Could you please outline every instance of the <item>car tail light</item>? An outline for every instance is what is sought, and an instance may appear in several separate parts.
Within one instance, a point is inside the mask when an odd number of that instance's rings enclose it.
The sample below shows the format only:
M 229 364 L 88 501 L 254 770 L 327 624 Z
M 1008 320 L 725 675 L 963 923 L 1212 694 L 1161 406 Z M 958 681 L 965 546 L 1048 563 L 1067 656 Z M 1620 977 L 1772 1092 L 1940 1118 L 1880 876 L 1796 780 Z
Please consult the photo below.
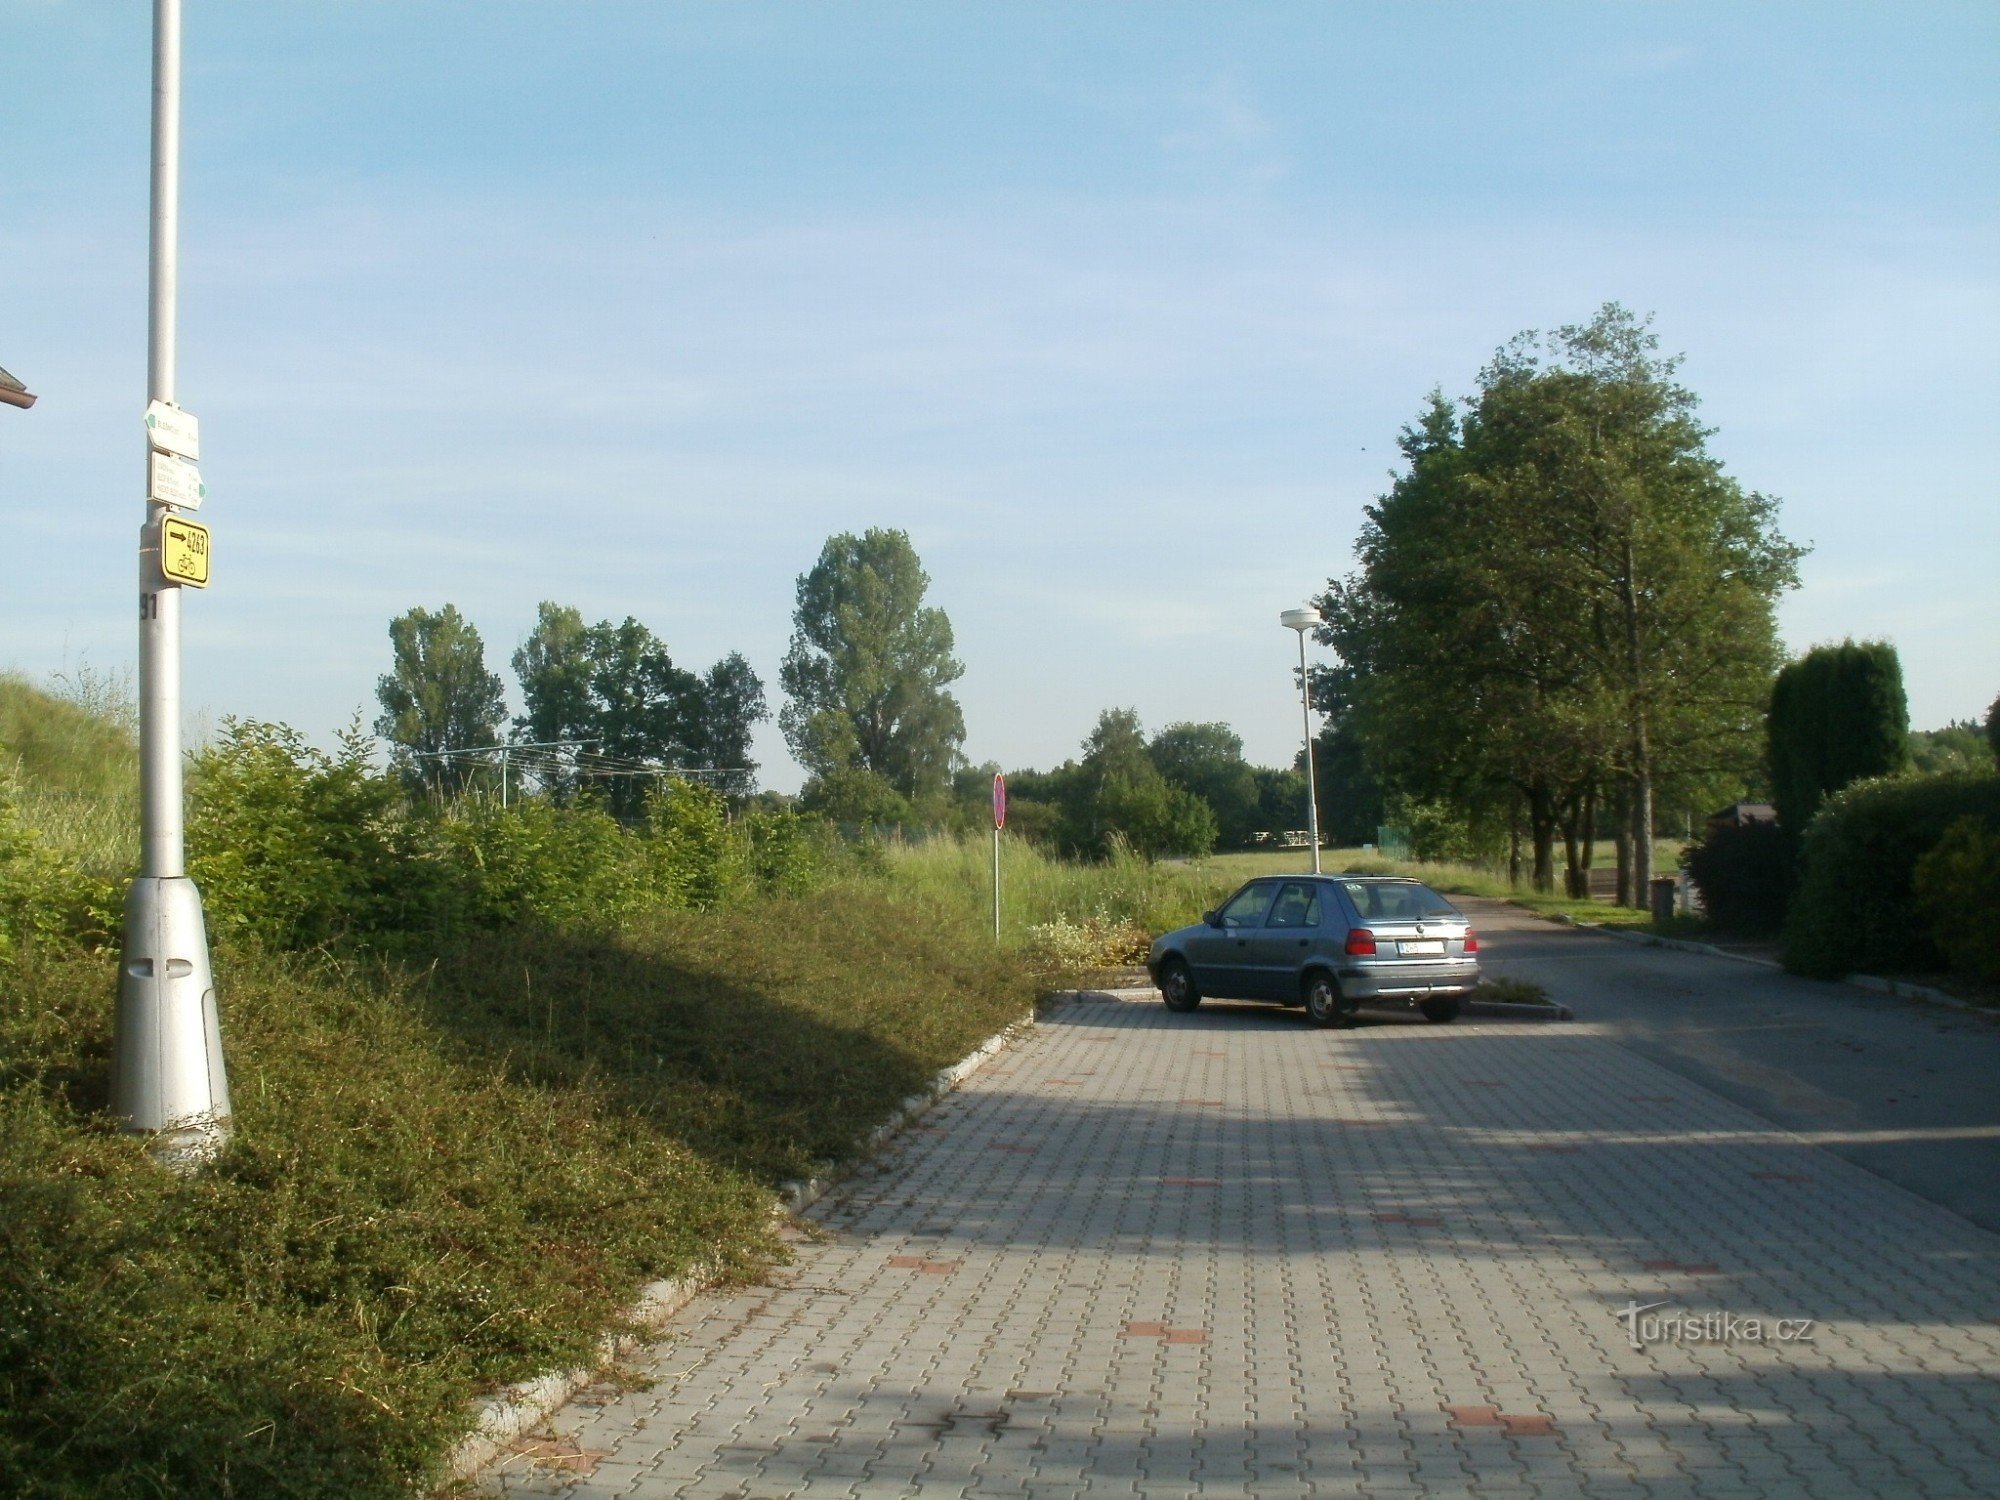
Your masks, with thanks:
M 1473 953 L 1479 951 L 1479 944 L 1475 932 L 1468 927 L 1464 936 L 1463 949 L 1464 953 Z
M 1376 940 L 1372 931 L 1365 928 L 1350 929 L 1347 935 L 1344 952 L 1349 956 L 1374 956 L 1377 952 Z

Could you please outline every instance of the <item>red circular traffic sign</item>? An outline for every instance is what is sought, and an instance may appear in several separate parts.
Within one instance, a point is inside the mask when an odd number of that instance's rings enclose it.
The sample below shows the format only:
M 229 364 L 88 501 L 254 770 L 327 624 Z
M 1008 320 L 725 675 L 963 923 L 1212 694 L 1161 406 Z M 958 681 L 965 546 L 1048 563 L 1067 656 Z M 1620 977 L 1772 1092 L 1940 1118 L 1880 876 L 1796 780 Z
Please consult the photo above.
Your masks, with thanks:
M 993 780 L 993 789 L 992 793 L 994 825 L 996 830 L 1004 828 L 1006 817 L 1007 801 L 1006 784 L 1004 774 L 996 773 Z

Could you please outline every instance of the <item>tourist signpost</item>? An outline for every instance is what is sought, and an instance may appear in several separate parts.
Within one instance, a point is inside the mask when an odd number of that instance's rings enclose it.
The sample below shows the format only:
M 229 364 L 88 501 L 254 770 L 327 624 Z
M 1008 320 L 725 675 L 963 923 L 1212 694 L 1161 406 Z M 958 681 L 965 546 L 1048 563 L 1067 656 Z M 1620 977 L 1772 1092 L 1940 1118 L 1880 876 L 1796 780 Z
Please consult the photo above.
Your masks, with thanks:
M 185 869 L 182 778 L 181 607 L 188 588 L 208 585 L 210 553 L 208 529 L 184 515 L 206 494 L 192 461 L 200 458 L 199 423 L 175 401 L 180 134 L 181 0 L 154 0 L 152 150 L 147 439 L 147 512 L 139 547 L 139 641 L 141 825 L 141 868 L 127 895 L 114 1039 L 112 1107 L 128 1129 L 154 1135 L 156 1155 L 173 1165 L 190 1166 L 213 1155 L 227 1134 L 231 1112 L 203 912 L 198 894 Z

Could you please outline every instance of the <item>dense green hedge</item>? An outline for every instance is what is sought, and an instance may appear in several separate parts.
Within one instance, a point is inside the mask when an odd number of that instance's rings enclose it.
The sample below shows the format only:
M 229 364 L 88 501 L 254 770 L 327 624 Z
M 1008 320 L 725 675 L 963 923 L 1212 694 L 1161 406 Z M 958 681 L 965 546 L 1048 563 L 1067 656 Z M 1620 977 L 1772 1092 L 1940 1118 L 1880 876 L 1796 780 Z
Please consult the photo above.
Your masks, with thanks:
M 1829 800 L 1805 834 L 1801 879 L 1784 927 L 1784 962 L 1794 972 L 1832 979 L 1853 972 L 1918 971 L 1943 967 L 1945 962 L 1913 904 L 1913 878 L 1918 861 L 1938 844 L 1952 824 L 1968 816 L 2000 829 L 2000 775 L 1955 774 L 1921 778 L 1889 777 L 1855 783 Z
M 1937 845 L 1917 862 L 1913 882 L 1916 910 L 1925 923 L 1930 936 L 1955 971 L 2000 983 L 2000 886 L 2000 823 L 1969 815 L 1954 822 Z

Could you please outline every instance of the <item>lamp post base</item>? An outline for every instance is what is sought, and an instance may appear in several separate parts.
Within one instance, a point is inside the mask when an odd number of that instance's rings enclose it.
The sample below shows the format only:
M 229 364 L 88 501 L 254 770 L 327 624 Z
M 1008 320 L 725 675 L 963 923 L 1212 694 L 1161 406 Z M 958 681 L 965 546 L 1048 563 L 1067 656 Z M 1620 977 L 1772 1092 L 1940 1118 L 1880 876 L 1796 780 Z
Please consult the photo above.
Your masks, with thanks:
M 201 902 L 193 882 L 184 877 L 142 877 L 134 881 L 125 902 L 125 940 L 121 959 L 111 1105 L 128 1130 L 155 1134 L 154 1155 L 167 1164 L 193 1166 L 214 1156 L 228 1137 L 231 1109 Z

